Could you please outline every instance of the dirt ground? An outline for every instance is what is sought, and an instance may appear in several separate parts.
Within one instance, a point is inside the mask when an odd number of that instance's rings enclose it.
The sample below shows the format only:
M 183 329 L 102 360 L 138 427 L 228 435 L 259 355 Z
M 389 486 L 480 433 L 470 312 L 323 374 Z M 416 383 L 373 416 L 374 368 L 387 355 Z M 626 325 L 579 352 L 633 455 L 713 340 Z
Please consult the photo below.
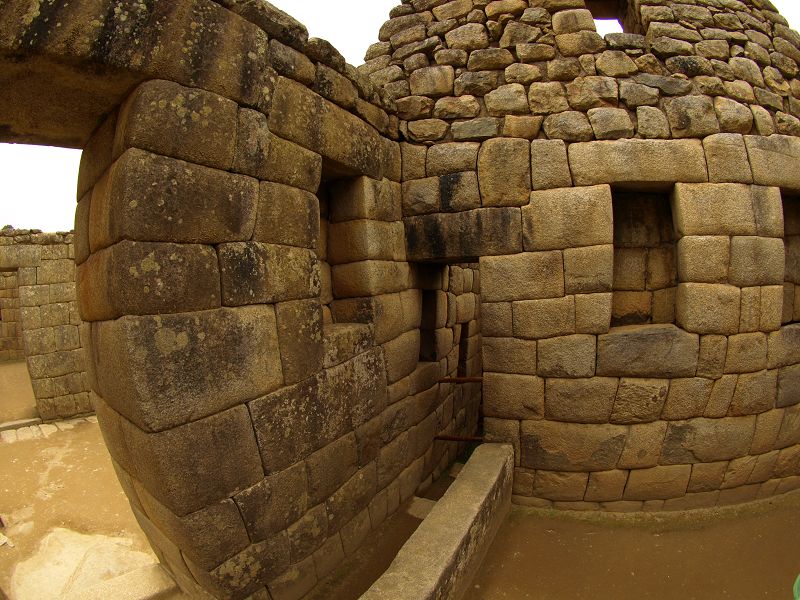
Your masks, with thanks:
M 10 542 L 0 546 L 0 589 L 13 600 L 43 600 L 62 597 L 71 590 L 153 563 L 156 559 L 137 524 L 117 480 L 97 424 L 80 418 L 73 429 L 51 433 L 48 437 L 0 444 L 0 513 L 6 525 L 0 531 Z
M 607 516 L 596 514 L 571 513 L 515 507 L 501 529 L 465 600 L 718 600 L 747 600 L 758 599 L 791 600 L 793 583 L 800 572 L 800 491 L 778 498 L 749 505 L 698 512 Z
M 38 417 L 34 395 L 25 360 L 20 360 L 0 363 L 0 423 L 30 418 Z

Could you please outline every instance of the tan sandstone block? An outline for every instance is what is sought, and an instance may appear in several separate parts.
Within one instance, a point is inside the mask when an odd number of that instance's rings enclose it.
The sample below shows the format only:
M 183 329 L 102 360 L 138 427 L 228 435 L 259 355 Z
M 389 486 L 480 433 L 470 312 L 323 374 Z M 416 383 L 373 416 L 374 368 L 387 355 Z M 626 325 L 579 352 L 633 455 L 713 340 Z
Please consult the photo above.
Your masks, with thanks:
M 727 282 L 730 259 L 730 238 L 726 236 L 686 236 L 679 240 L 677 246 L 677 262 L 680 281 L 690 283 L 723 283 Z
M 541 419 L 544 413 L 544 379 L 535 376 L 491 373 L 484 373 L 484 414 L 491 417 L 507 419 Z
M 528 202 L 531 189 L 531 168 L 529 147 L 531 143 L 526 140 L 510 138 L 488 140 L 482 144 L 478 157 L 478 177 L 480 181 L 482 206 L 525 206 Z
M 677 324 L 688 331 L 706 334 L 732 334 L 738 332 L 740 309 L 740 289 L 733 286 L 717 284 L 681 283 L 678 287 L 676 303 L 676 320 Z
M 522 422 L 521 437 L 521 465 L 528 468 L 565 471 L 603 471 L 615 469 L 627 436 L 627 427 L 617 425 L 599 424 L 562 423 L 551 421 L 537 421 L 527 420 Z
M 334 294 L 339 298 L 370 296 L 390 293 L 407 289 L 410 284 L 410 269 L 407 263 L 387 261 L 369 260 L 358 262 L 332 266 Z
M 405 261 L 405 235 L 404 228 L 401 222 L 388 222 L 372 220 L 351 220 L 343 222 L 330 224 L 328 236 L 328 261 L 333 264 L 338 264 L 369 260 Z
M 576 333 L 586 333 L 603 334 L 609 331 L 611 322 L 612 310 L 613 294 L 609 293 L 597 294 L 575 295 Z
M 728 338 L 728 345 L 724 373 L 748 373 L 765 369 L 767 365 L 767 335 L 763 333 L 742 333 L 744 334 L 733 335 Z
M 754 373 L 739 374 L 736 387 L 729 410 L 730 416 L 740 416 L 761 413 L 774 407 L 777 387 L 777 370 L 765 371 Z
M 588 473 L 574 473 L 554 472 L 542 470 L 537 470 L 535 478 L 533 492 L 534 496 L 555 501 L 578 501 L 583 500 L 589 476 Z
M 485 302 L 495 302 L 559 297 L 564 295 L 564 270 L 561 253 L 556 251 L 549 252 L 532 252 L 513 255 L 481 258 L 482 297 Z
M 702 140 L 708 164 L 710 183 L 743 183 L 748 184 L 753 182 L 753 177 L 743 136 L 735 133 L 723 133 L 709 136 Z
M 605 378 L 593 377 L 588 379 L 570 379 L 548 378 L 546 382 L 545 401 L 545 417 L 550 420 L 585 423 L 605 423 L 609 421 L 619 381 L 615 378 Z
M 617 465 L 621 468 L 642 468 L 653 467 L 658 464 L 668 424 L 660 420 L 652 423 L 635 424 L 630 427 L 625 446 Z
M 622 500 L 629 473 L 624 470 L 613 470 L 611 471 L 600 471 L 591 473 L 589 477 L 589 481 L 586 492 L 585 500 L 590 501 L 606 502 Z
M 538 344 L 538 374 L 542 376 L 576 378 L 591 377 L 595 374 L 596 352 L 596 336 L 583 334 L 558 337 L 540 340 Z
M 660 416 L 667 397 L 669 386 L 669 380 L 651 379 L 642 379 L 622 378 L 618 388 L 612 414 L 610 419 L 612 423 L 628 424 L 650 422 L 655 421 Z
M 575 300 L 573 295 L 561 298 L 523 301 L 512 303 L 514 336 L 528 339 L 534 339 L 552 337 L 571 334 L 575 332 Z
M 609 244 L 613 244 L 613 213 L 610 186 L 595 186 L 591 187 L 536 191 L 530 194 L 530 205 L 522 208 L 524 245 L 527 250 L 544 250 Z
M 737 184 L 695 184 L 677 183 L 672 196 L 672 207 L 676 229 L 681 236 L 747 235 L 756 235 L 758 230 L 753 204 L 753 196 L 756 192 L 753 186 Z
M 484 370 L 492 372 L 531 375 L 537 375 L 537 342 L 532 340 L 525 340 L 507 337 L 484 337 L 482 341 L 483 363 Z
M 650 469 L 631 470 L 624 496 L 628 500 L 644 500 L 677 498 L 685 495 L 691 474 L 692 465 L 657 466 Z
M 698 140 L 632 140 L 600 141 L 573 144 L 569 146 L 569 159 L 575 185 L 582 186 L 610 183 L 623 184 L 662 183 L 672 185 L 675 181 L 694 182 L 704 182 L 708 180 L 707 168 L 702 143 Z
M 785 265 L 784 242 L 779 238 L 770 238 L 750 236 L 734 236 L 731 241 L 730 283 L 742 287 L 764 285 L 777 285 L 783 283 Z
M 662 419 L 677 420 L 703 416 L 707 404 L 714 385 L 714 380 L 699 378 L 672 379 L 662 414 Z
M 531 158 L 532 190 L 572 187 L 572 180 L 567 155 L 567 148 L 565 142 L 561 140 L 534 140 L 531 144 Z
M 614 246 L 610 245 L 592 246 L 580 248 L 568 248 L 564 250 L 565 290 L 567 294 L 582 294 L 604 292 L 608 292 L 612 290 L 614 267 Z

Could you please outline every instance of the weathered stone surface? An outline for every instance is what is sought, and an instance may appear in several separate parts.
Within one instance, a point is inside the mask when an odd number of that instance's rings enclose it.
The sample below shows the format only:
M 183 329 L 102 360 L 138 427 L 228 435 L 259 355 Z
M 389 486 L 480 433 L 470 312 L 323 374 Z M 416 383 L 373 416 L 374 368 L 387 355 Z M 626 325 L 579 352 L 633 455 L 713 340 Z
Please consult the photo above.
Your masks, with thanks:
M 485 373 L 484 378 L 484 412 L 487 416 L 505 419 L 537 419 L 542 417 L 544 413 L 544 379 L 535 376 L 493 373 Z
M 627 424 L 652 422 L 658 419 L 666 401 L 669 385 L 669 380 L 621 378 L 610 420 L 613 423 Z
M 565 142 L 561 140 L 534 140 L 531 144 L 531 156 L 532 186 L 533 190 L 569 187 L 573 184 L 567 157 L 567 150 Z
M 692 468 L 691 465 L 675 465 L 655 467 L 651 469 L 641 469 L 631 471 L 625 490 L 624 498 L 628 500 L 643 500 L 677 498 L 684 495 L 688 486 Z
M 587 423 L 608 423 L 613 407 L 619 381 L 615 378 L 598 378 L 593 377 L 586 379 L 570 379 L 548 378 L 546 382 L 545 399 L 545 416 L 548 420 Z
M 681 283 L 678 287 L 676 303 L 676 323 L 685 330 L 703 334 L 731 334 L 738 331 L 741 292 L 737 287 L 723 284 Z
M 618 467 L 626 469 L 655 467 L 659 462 L 663 443 L 667 428 L 667 423 L 662 421 L 656 421 L 651 423 L 635 424 L 630 427 L 624 449 L 620 457 Z
M 114 158 L 118 157 L 128 148 L 137 148 L 167 157 L 171 157 L 227 171 L 233 164 L 235 138 L 228 134 L 236 129 L 237 105 L 229 99 L 200 89 L 184 87 L 171 81 L 153 80 L 142 84 L 130 95 L 121 110 L 114 142 Z
M 704 182 L 708 180 L 708 176 L 704 152 L 701 141 L 687 140 L 621 140 L 617 141 L 601 141 L 569 145 L 569 159 L 575 185 L 592 185 L 605 183 L 628 184 L 667 183 L 671 185 L 676 181 L 693 182 Z
M 548 377 L 569 377 L 574 378 L 591 377 L 595 374 L 596 352 L 596 337 L 592 335 L 573 335 L 540 340 L 538 344 L 538 371 L 540 375 Z
M 753 173 L 755 184 L 794 189 L 800 188 L 800 174 L 793 167 L 800 155 L 800 140 L 794 137 L 778 135 L 772 135 L 768 137 L 754 136 L 745 136 L 745 143 Z
M 521 206 L 528 203 L 531 183 L 529 152 L 529 141 L 518 139 L 495 139 L 482 144 L 478 157 L 478 176 L 480 181 L 481 195 L 483 206 Z
M 271 131 L 327 158 L 358 175 L 367 175 L 380 180 L 382 174 L 382 152 L 380 136 L 372 127 L 343 109 L 307 89 L 300 83 L 281 77 L 277 83 L 269 119 L 269 127 Z
M 282 384 L 274 308 L 261 306 L 152 317 L 130 317 L 94 324 L 92 361 L 99 392 L 113 408 L 145 430 L 158 431 L 209 415 L 273 390 Z
M 285 529 L 302 517 L 308 507 L 308 489 L 305 463 L 299 463 L 279 472 L 269 475 L 253 486 L 241 492 L 234 498 L 240 510 L 249 533 L 256 542 L 264 540 Z
M 312 376 L 322 368 L 323 349 L 322 310 L 318 300 L 312 299 L 279 303 L 275 306 L 280 354 L 283 370 L 284 384 L 292 384 Z
M 299 189 L 275 183 L 261 182 L 257 214 L 253 237 L 254 241 L 310 248 L 315 248 L 319 234 L 319 201 L 314 195 Z
M 223 304 L 230 306 L 263 303 L 268 303 L 311 298 L 319 294 L 321 288 L 319 264 L 313 251 L 308 249 L 253 242 L 244 242 L 220 245 L 218 250 L 221 274 Z
M 409 260 L 447 259 L 520 253 L 522 249 L 522 235 L 519 208 L 484 208 L 450 214 L 440 214 L 406 218 L 405 223 Z
M 159 433 L 147 433 L 128 422 L 123 422 L 124 436 L 131 455 L 136 457 L 136 466 L 132 475 L 141 482 L 150 494 L 177 515 L 182 516 L 229 497 L 249 487 L 263 478 L 263 472 L 247 407 L 241 405 L 209 417 Z M 206 452 L 197 452 L 198 446 L 206 448 Z
M 639 377 L 689 377 L 694 376 L 697 366 L 699 347 L 699 336 L 683 331 L 672 325 L 642 325 L 617 328 L 614 332 L 598 336 L 598 358 L 597 375 Z
M 256 180 L 245 176 L 235 175 L 134 149 L 127 150 L 113 165 L 104 180 L 95 187 L 90 210 L 90 245 L 92 252 L 121 240 L 162 241 L 190 243 L 212 243 L 247 240 L 252 236 L 259 188 Z
M 483 363 L 485 371 L 490 372 L 529 375 L 537 375 L 537 346 L 535 341 L 523 340 L 507 337 L 484 337 L 482 341 Z
M 524 241 L 526 250 L 543 250 L 609 244 L 613 243 L 613 216 L 610 187 L 606 186 L 594 186 L 574 189 L 534 191 L 530 196 L 530 205 L 522 208 Z
M 593 130 L 588 119 L 584 113 L 577 111 L 564 111 L 557 114 L 545 117 L 544 124 L 544 130 L 548 137 L 552 139 L 559 139 L 569 142 L 585 142 L 593 139 L 594 135 Z
M 521 465 L 530 468 L 572 472 L 577 471 L 603 471 L 615 468 L 625 443 L 627 428 L 623 426 L 567 423 L 561 423 L 550 421 L 522 421 L 521 432 Z
M 495 302 L 560 297 L 564 295 L 564 279 L 561 253 L 552 251 L 548 252 L 524 253 L 508 256 L 486 257 L 481 259 L 482 297 L 484 301 Z
M 529 300 L 513 303 L 514 335 L 525 339 L 536 339 L 568 335 L 575 333 L 575 303 L 574 296 L 568 296 L 561 298 L 557 298 L 537 300 Z
M 79 303 L 82 319 L 89 321 L 111 320 L 127 314 L 163 314 L 216 308 L 220 306 L 219 273 L 215 253 L 210 246 L 191 244 L 150 243 L 122 241 L 93 255 L 77 269 Z
M 661 456 L 661 464 L 681 464 L 727 460 L 746 455 L 752 440 L 756 416 L 745 416 L 720 419 L 708 419 L 704 418 L 673 422 L 669 424 Z

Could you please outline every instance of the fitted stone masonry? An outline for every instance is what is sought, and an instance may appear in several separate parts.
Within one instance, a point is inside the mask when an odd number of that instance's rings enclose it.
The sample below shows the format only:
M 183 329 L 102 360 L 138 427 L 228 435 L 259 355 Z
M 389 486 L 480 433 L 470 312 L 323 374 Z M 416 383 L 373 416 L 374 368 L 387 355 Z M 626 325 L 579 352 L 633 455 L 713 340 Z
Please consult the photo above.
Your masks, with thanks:
M 800 194 L 800 38 L 767 0 L 634 0 L 618 3 L 577 0 L 402 0 L 357 68 L 289 16 L 262 0 L 42 3 L 35 12 L 24 0 L 9 0 L 0 9 L 0 140 L 83 147 L 74 240 L 77 289 L 91 398 L 124 489 L 157 554 L 184 590 L 196 597 L 301 599 L 406 500 L 444 471 L 464 446 L 434 439 L 438 434 L 482 436 L 514 447 L 513 502 L 554 508 L 619 511 L 688 509 L 753 500 L 800 488 L 800 348 L 797 199 Z M 600 37 L 593 24 L 596 17 L 618 17 L 627 32 Z M 483 376 L 483 383 L 447 384 L 442 378 Z

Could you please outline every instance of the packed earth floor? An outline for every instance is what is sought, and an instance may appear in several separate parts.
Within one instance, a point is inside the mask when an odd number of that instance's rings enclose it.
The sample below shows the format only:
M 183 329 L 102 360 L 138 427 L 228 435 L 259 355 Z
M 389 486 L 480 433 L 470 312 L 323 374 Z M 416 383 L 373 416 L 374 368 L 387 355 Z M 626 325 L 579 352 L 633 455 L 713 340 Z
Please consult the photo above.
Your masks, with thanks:
M 790 599 L 791 585 L 800 570 L 800 553 L 795 539 L 800 528 L 800 491 L 753 504 L 684 513 L 614 515 L 542 510 L 515 506 L 501 529 L 467 596 L 468 600 L 659 599 Z M 0 546 L 0 590 L 12 600 L 63 598 L 83 585 L 152 564 L 155 559 L 136 523 L 114 473 L 98 426 L 92 417 L 43 426 L 18 435 L 27 439 L 0 442 L 0 509 L 9 543 Z M 384 530 L 341 567 L 321 586 L 315 599 L 355 600 L 390 563 L 394 554 L 420 522 L 419 505 L 436 499 L 441 492 L 434 487 L 425 494 L 426 500 L 415 499 L 385 524 Z

